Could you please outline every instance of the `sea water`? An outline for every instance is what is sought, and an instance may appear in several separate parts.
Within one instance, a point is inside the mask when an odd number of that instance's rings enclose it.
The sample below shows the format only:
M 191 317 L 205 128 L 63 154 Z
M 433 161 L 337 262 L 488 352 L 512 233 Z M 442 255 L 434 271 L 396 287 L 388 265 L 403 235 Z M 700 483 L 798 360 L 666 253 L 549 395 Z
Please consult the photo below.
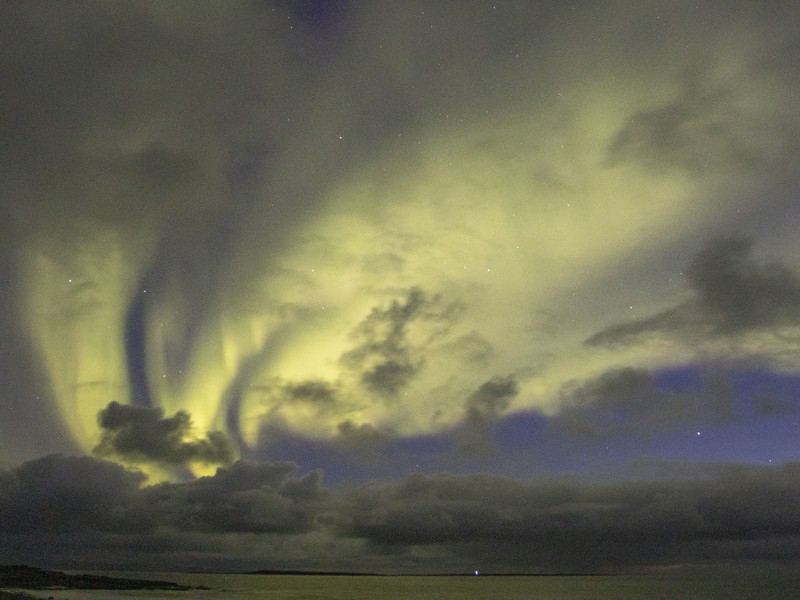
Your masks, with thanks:
M 762 571 L 748 574 L 704 573 L 621 576 L 364 576 L 244 575 L 169 573 L 136 573 L 114 574 L 144 579 L 165 580 L 192 586 L 205 586 L 208 590 L 172 591 L 147 590 L 127 591 L 85 590 L 56 590 L 27 592 L 39 598 L 61 600 L 183 599 L 188 600 L 333 600 L 445 600 L 451 598 L 458 600 L 613 600 L 643 599 L 650 600 L 787 600 L 800 598 L 800 574 L 783 570 L 779 572 Z

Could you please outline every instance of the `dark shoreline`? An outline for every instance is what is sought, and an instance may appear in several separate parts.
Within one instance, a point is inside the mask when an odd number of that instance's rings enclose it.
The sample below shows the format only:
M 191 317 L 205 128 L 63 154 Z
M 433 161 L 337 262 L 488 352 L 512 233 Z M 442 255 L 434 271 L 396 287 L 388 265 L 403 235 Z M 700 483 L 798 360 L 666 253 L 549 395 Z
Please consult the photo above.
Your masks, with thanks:
M 100 575 L 79 574 L 73 575 L 61 572 L 41 569 L 24 565 L 0 566 L 0 600 L 11 598 L 24 598 L 28 596 L 1 590 L 5 588 L 35 590 L 79 589 L 88 590 L 92 589 L 101 590 L 155 590 L 186 591 L 200 588 L 190 587 L 167 581 L 120 578 Z
M 589 577 L 610 576 L 610 574 L 596 573 L 507 573 L 489 572 L 476 574 L 472 573 L 395 573 L 391 574 L 383 573 L 326 571 L 280 570 L 257 570 L 237 573 L 241 575 L 282 575 L 305 576 L 366 577 L 466 577 L 471 578 L 478 577 Z
M 376 573 L 347 572 L 329 571 L 314 571 L 292 570 L 268 570 L 247 571 L 249 572 L 239 573 L 245 575 L 284 575 L 307 576 L 330 576 L 375 577 L 385 576 L 384 574 Z

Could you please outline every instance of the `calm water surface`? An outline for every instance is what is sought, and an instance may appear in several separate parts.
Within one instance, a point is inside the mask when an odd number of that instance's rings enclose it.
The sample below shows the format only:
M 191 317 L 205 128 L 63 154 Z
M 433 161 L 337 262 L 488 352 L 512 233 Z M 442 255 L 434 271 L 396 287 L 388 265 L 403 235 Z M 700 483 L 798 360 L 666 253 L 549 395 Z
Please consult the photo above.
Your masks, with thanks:
M 41 598 L 53 597 L 57 600 L 179 599 L 194 600 L 274 599 L 279 600 L 367 599 L 394 600 L 406 599 L 437 600 L 452 598 L 458 600 L 603 600 L 621 599 L 742 600 L 800 599 L 800 574 L 783 571 L 734 576 L 730 574 L 566 577 L 556 576 L 506 577 L 502 576 L 428 577 L 402 576 L 372 577 L 350 576 L 238 575 L 166 573 L 126 573 L 119 576 L 165 580 L 196 586 L 207 586 L 209 590 L 180 592 L 146 591 L 62 590 L 30 593 Z

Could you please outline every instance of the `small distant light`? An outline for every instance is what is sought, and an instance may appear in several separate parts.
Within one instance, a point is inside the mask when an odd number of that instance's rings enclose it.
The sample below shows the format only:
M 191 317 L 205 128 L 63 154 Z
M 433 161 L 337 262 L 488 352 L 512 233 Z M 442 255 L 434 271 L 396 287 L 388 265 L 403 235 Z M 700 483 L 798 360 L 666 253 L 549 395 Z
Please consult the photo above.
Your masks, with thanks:
M 478 576 L 479 575 L 479 571 L 477 570 L 475 570 L 475 576 Z
M 696 433 L 697 436 L 700 436 L 701 434 L 700 430 L 699 432 L 698 430 Z

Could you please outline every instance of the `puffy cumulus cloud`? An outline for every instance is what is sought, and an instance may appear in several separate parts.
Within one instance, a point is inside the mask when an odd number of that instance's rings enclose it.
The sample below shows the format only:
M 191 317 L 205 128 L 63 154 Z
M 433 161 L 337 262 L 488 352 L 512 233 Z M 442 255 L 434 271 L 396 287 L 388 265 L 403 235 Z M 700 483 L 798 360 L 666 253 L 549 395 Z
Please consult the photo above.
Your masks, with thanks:
M 171 417 L 165 417 L 163 409 L 124 405 L 112 402 L 98 414 L 98 421 L 102 432 L 99 442 L 93 452 L 100 457 L 111 457 L 130 463 L 152 463 L 166 467 L 190 465 L 194 463 L 209 464 L 229 464 L 235 459 L 235 449 L 226 435 L 217 431 L 208 432 L 205 439 L 194 437 L 191 417 L 186 411 L 179 411 Z
M 347 496 L 339 524 L 341 535 L 364 537 L 386 552 L 387 556 L 421 546 L 445 548 L 449 557 L 466 569 L 475 564 L 512 571 L 598 571 L 657 564 L 705 562 L 711 556 L 726 557 L 722 560 L 756 560 L 763 557 L 797 561 L 798 520 L 792 499 L 800 484 L 796 463 L 777 469 L 723 466 L 709 478 L 598 485 L 559 481 L 529 483 L 488 476 L 412 476 L 402 483 L 377 489 L 361 489 Z
M 655 376 L 641 368 L 621 368 L 606 372 L 594 379 L 564 387 L 560 412 L 549 420 L 550 425 L 570 435 L 598 439 L 622 436 L 644 436 L 686 425 L 694 427 L 725 424 L 733 421 L 735 417 L 730 384 L 722 373 L 706 372 L 704 380 L 697 388 L 686 391 L 674 391 L 658 385 Z
M 788 266 L 778 261 L 759 261 L 752 257 L 752 240 L 739 237 L 725 237 L 711 240 L 690 262 L 685 273 L 691 293 L 689 300 L 648 317 L 613 325 L 604 329 L 587 339 L 587 345 L 616 347 L 646 342 L 651 339 L 666 338 L 701 347 L 708 340 L 729 340 L 733 343 L 746 342 L 748 334 L 760 334 L 785 339 L 785 344 L 797 343 L 796 329 L 800 326 L 800 281 Z

